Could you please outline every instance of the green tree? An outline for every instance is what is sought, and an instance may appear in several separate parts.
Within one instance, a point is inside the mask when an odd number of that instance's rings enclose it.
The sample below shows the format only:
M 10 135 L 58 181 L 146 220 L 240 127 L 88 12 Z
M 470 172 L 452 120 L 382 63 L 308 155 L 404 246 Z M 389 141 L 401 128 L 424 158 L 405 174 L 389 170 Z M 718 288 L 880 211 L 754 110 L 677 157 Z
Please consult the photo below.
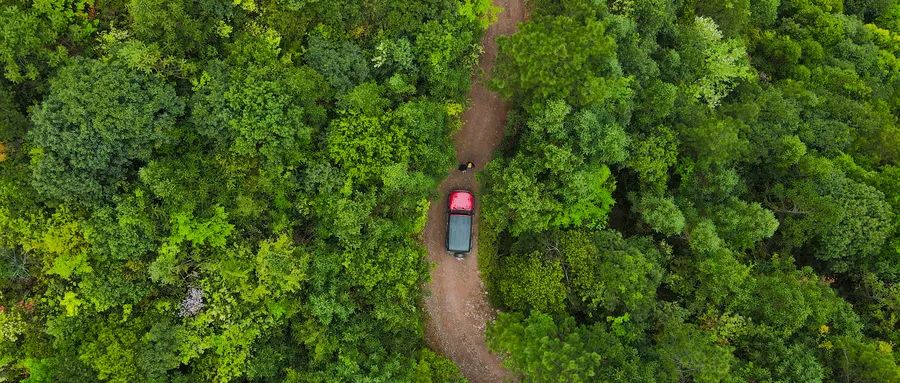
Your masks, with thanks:
M 722 28 L 726 35 L 731 36 L 739 35 L 748 23 L 751 16 L 751 9 L 760 7 L 752 7 L 750 0 L 715 0 L 698 3 L 697 6 L 698 11 L 704 15 L 712 18 Z
M 138 166 L 150 159 L 156 148 L 170 140 L 173 128 L 184 107 L 171 85 L 158 78 L 126 69 L 117 64 L 91 60 L 79 60 L 61 70 L 51 82 L 49 95 L 32 115 L 34 127 L 29 133 L 29 142 L 32 147 L 33 183 L 36 190 L 54 200 L 86 204 L 109 198 L 124 181 L 133 176 Z
M 588 315 L 600 318 L 611 316 L 629 315 L 637 319 L 643 319 L 652 310 L 656 296 L 656 291 L 662 279 L 661 254 L 648 240 L 639 238 L 623 239 L 619 233 L 605 231 L 594 234 L 575 232 L 565 233 L 560 240 L 559 249 L 567 271 L 567 282 L 572 293 L 578 300 L 574 307 L 583 307 Z
M 751 25 L 761 28 L 770 27 L 776 20 L 778 15 L 777 13 L 781 0 L 762 0 L 751 2 L 750 6 L 751 20 Z
M 653 231 L 667 235 L 676 235 L 682 232 L 685 225 L 685 218 L 681 211 L 671 197 L 667 197 L 650 195 L 645 195 L 634 198 L 636 199 L 633 207 L 634 211 L 641 215 L 642 219 Z
M 711 213 L 720 236 L 732 249 L 745 250 L 751 248 L 758 242 L 772 236 L 779 227 L 779 223 L 772 212 L 764 208 L 758 203 L 748 203 L 732 197 L 728 202 Z
M 712 108 L 717 107 L 723 98 L 729 94 L 739 81 L 753 79 L 753 74 L 749 65 L 745 48 L 739 39 L 724 39 L 715 21 L 709 18 L 697 16 L 693 23 L 683 26 L 679 32 L 681 64 L 687 75 L 682 86 L 691 97 L 705 103 Z
M 8 22 L 4 24 L 1 35 L 5 37 L 0 40 L 0 53 L 0 59 L 2 59 L 5 78 L 13 82 L 20 82 L 26 79 L 35 80 L 39 76 L 38 63 L 27 62 L 23 65 L 20 63 L 30 56 L 43 51 L 38 48 L 50 41 L 54 36 L 49 30 L 36 28 L 40 22 L 37 16 L 33 13 L 25 11 L 14 5 L 8 5 L 4 4 L 0 14 Z
M 369 65 L 361 48 L 350 41 L 338 41 L 319 36 L 313 36 L 309 38 L 308 49 L 305 55 L 306 62 L 323 76 L 331 86 L 341 93 L 349 91 L 353 87 L 366 81 L 369 76 Z
M 9 158 L 14 148 L 15 141 L 21 141 L 28 126 L 28 120 L 20 111 L 14 100 L 14 95 L 7 89 L 0 86 L 0 140 L 3 144 L 3 160 Z
M 778 337 L 771 334 L 766 334 L 763 329 L 759 334 L 754 334 L 754 338 L 746 349 L 748 353 L 747 359 L 752 365 L 747 373 L 748 378 L 760 381 L 779 382 L 805 382 L 812 383 L 825 381 L 826 369 L 818 357 L 819 351 L 801 343 L 787 343 Z
M 328 97 L 328 90 L 322 79 L 309 68 L 287 65 L 281 61 L 280 38 L 274 31 L 256 28 L 240 36 L 237 42 L 230 46 L 229 56 L 224 62 L 212 61 L 206 73 L 194 86 L 195 93 L 192 102 L 192 120 L 198 132 L 220 146 L 219 150 L 231 158 L 231 162 L 241 162 L 232 166 L 250 167 L 254 165 L 276 175 L 296 168 L 304 160 L 303 155 L 311 145 L 313 130 L 325 123 L 325 110 L 316 102 Z
M 477 62 L 477 54 L 472 50 L 477 43 L 477 35 L 471 28 L 472 22 L 462 23 L 449 20 L 430 20 L 423 25 L 416 35 L 414 44 L 415 60 L 418 69 L 424 81 L 424 92 L 438 99 L 458 99 L 466 90 L 469 84 L 471 70 Z M 462 10 L 466 6 L 464 2 L 458 9 Z M 468 9 L 469 15 L 472 15 L 472 10 Z M 472 16 L 468 16 L 470 21 Z
M 887 382 L 897 381 L 900 377 L 900 367 L 896 364 L 891 345 L 884 342 L 867 342 L 847 337 L 841 337 L 834 341 L 833 359 L 835 375 L 846 381 Z
M 501 313 L 495 322 L 487 328 L 488 343 L 491 349 L 501 354 L 506 367 L 521 374 L 524 382 L 586 382 L 597 381 L 620 382 L 652 382 L 652 369 L 643 364 L 636 351 L 600 325 L 588 326 L 578 326 L 573 318 L 567 317 L 557 322 L 546 314 L 534 313 L 526 318 L 517 313 Z
M 512 233 L 516 235 L 527 232 L 539 232 L 552 228 L 563 228 L 576 226 L 601 227 L 605 225 L 606 217 L 613 204 L 612 193 L 614 186 L 609 168 L 604 165 L 578 168 L 578 161 L 570 151 L 550 146 L 545 153 L 546 162 L 538 163 L 538 158 L 530 158 L 523 154 L 518 155 L 505 166 L 493 162 L 489 169 L 489 182 L 493 185 L 491 195 L 485 197 L 485 203 L 500 207 L 505 215 L 510 218 L 509 223 Z M 537 179 L 544 179 L 548 182 L 538 183 Z M 511 205 L 509 201 L 520 201 Z
M 39 2 L 30 8 L 10 2 L 0 3 L 0 16 L 6 21 L 0 29 L 0 62 L 3 66 L 4 77 L 13 83 L 21 83 L 25 81 L 34 81 L 45 75 L 52 68 L 68 57 L 68 52 L 59 43 L 60 38 L 64 36 L 68 27 L 73 35 L 64 37 L 72 39 L 71 43 L 79 42 L 84 37 L 83 33 L 92 31 L 93 27 L 92 23 L 88 22 L 80 28 L 73 21 L 75 15 L 62 4 L 68 3 L 85 4 L 81 1 L 57 1 L 60 7 L 53 7 L 54 1 Z
M 799 214 L 789 214 L 785 219 L 785 230 L 788 237 L 787 246 L 798 246 L 809 243 L 813 246 L 813 254 L 828 265 L 831 270 L 842 273 L 871 267 L 893 229 L 894 212 L 886 202 L 884 194 L 872 187 L 849 179 L 827 160 L 811 160 L 804 164 L 810 173 L 810 179 L 801 181 L 786 192 Z
M 511 257 L 504 260 L 501 268 L 503 273 L 499 276 L 498 287 L 503 304 L 512 309 L 522 311 L 534 310 L 556 314 L 565 312 L 567 294 L 562 267 L 558 260 L 544 260 L 538 251 L 522 256 Z
M 688 380 L 698 382 L 718 382 L 725 381 L 730 375 L 732 367 L 736 361 L 731 347 L 716 344 L 715 339 L 710 333 L 706 332 L 692 324 L 685 323 L 676 317 L 666 319 L 661 331 L 656 337 L 656 351 L 659 355 L 660 367 L 657 381 L 676 382 Z
M 224 20 L 233 13 L 233 6 L 229 4 L 222 4 L 212 7 L 204 2 L 146 0 L 129 0 L 126 5 L 131 22 L 130 29 L 136 38 L 147 43 L 158 45 L 164 53 L 182 57 L 208 57 L 216 53 L 217 40 L 227 36 L 231 28 Z
M 513 36 L 499 39 L 500 50 L 492 84 L 504 97 L 520 99 L 528 107 L 536 106 L 545 100 L 560 99 L 576 106 L 583 106 L 595 104 L 611 94 L 621 92 L 622 80 L 616 78 L 618 68 L 610 64 L 615 62 L 615 43 L 605 32 L 604 22 L 592 19 L 581 21 L 565 16 L 552 17 L 540 17 L 522 26 L 521 30 Z
M 381 175 L 386 165 L 395 162 L 406 164 L 410 158 L 410 147 L 411 143 L 403 127 L 399 124 L 389 115 L 371 117 L 367 116 L 351 114 L 332 122 L 327 142 L 330 157 L 335 164 L 344 168 L 351 177 L 358 179 L 367 180 Z
M 687 308 L 697 311 L 705 311 L 709 309 L 720 309 L 729 310 L 748 297 L 748 289 L 753 286 L 754 279 L 751 274 L 751 267 L 740 261 L 740 255 L 728 248 L 718 235 L 716 226 L 711 220 L 706 219 L 688 226 L 686 234 L 691 252 L 676 257 L 671 270 L 673 275 L 667 279 L 669 286 L 685 299 Z
M 631 148 L 631 152 L 626 166 L 634 170 L 637 174 L 639 179 L 651 189 L 664 190 L 669 174 L 669 168 L 677 161 L 677 154 L 678 140 L 673 132 L 669 128 L 660 127 L 655 133 L 648 135 L 643 135 L 633 138 L 634 144 Z
M 416 366 L 415 372 L 410 375 L 415 383 L 437 383 L 441 382 L 462 383 L 467 382 L 460 371 L 458 366 L 448 359 L 439 355 L 428 349 L 422 349 L 419 361 Z
M 858 319 L 846 302 L 808 267 L 796 269 L 789 260 L 775 259 L 766 273 L 757 276 L 752 299 L 742 303 L 741 310 L 758 323 L 767 326 L 767 330 L 786 338 L 796 333 L 819 334 L 822 324 L 834 328 L 834 332 L 858 336 L 860 331 Z
M 572 136 L 577 138 L 576 147 L 588 160 L 608 164 L 618 164 L 624 162 L 627 158 L 630 139 L 621 125 L 604 115 L 605 113 L 597 113 L 591 110 L 583 110 L 573 116 Z

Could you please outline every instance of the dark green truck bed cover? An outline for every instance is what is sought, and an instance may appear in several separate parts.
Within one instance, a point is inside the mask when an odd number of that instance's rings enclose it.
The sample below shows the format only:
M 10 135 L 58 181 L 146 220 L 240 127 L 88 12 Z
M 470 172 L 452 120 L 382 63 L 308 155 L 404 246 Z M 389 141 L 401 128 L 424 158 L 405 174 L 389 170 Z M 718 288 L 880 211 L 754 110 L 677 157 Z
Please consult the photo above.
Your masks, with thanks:
M 471 249 L 471 238 L 472 216 L 470 215 L 458 214 L 450 214 L 448 222 L 448 230 L 447 247 L 450 252 L 469 252 Z

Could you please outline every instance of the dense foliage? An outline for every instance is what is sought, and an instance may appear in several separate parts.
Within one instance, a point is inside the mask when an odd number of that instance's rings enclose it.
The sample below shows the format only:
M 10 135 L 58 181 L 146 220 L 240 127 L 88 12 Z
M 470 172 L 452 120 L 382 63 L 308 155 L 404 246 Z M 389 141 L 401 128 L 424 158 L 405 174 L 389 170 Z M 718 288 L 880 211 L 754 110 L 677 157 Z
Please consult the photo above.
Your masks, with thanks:
M 898 314 L 900 294 L 900 1 L 818 0 L 541 0 L 530 2 L 532 16 L 515 35 L 499 39 L 500 53 L 491 85 L 513 103 L 505 144 L 482 178 L 484 186 L 480 260 L 495 304 L 505 311 L 488 330 L 489 346 L 501 354 L 507 367 L 529 382 L 900 382 Z
M 356 1 L 255 0 L 0 0 L 0 239 L 0 381 L 55 382 L 351 382 L 441 382 L 461 380 L 457 367 L 425 347 L 423 317 L 419 303 L 428 269 L 420 239 L 431 193 L 453 162 L 450 135 L 458 125 L 481 37 L 496 11 L 487 0 Z
M 443 382 L 463 380 L 453 363 L 425 347 L 421 296 L 429 268 L 420 239 L 433 191 L 453 161 L 450 136 L 458 126 L 481 36 L 497 12 L 487 0 L 0 0 L 0 252 L 0 381 L 53 382 Z M 499 39 L 500 55 L 489 85 L 512 103 L 504 145 L 482 175 L 480 260 L 493 303 L 504 311 L 487 330 L 489 345 L 526 382 L 900 382 L 900 245 L 900 0 L 530 0 L 531 18 L 512 36 Z

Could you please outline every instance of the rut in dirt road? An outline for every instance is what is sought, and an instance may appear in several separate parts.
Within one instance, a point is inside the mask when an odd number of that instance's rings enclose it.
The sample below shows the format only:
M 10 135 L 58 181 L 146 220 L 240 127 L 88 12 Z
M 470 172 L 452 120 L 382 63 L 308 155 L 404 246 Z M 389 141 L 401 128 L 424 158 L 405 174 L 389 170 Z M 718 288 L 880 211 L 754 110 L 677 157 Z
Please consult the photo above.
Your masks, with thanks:
M 473 250 L 464 260 L 457 260 L 445 251 L 446 219 L 446 197 L 452 189 L 466 189 L 475 192 L 477 199 L 479 187 L 472 172 L 462 173 L 454 171 L 440 184 L 438 200 L 432 201 L 424 234 L 424 239 L 433 267 L 425 304 L 429 317 L 427 323 L 427 339 L 430 346 L 455 362 L 471 383 L 487 383 L 511 381 L 513 377 L 502 368 L 499 358 L 490 353 L 485 343 L 484 331 L 487 323 L 493 319 L 494 311 L 487 302 L 486 294 L 477 265 L 478 205 L 476 201 L 476 218 L 474 227 Z M 469 94 L 470 106 L 463 116 L 464 125 L 454 138 L 458 163 L 472 161 L 479 172 L 491 158 L 492 153 L 502 140 L 506 121 L 507 105 L 495 94 L 491 92 L 476 77 Z M 494 4 L 503 8 L 498 20 L 486 33 L 482 42 L 484 49 L 479 65 L 481 73 L 490 73 L 497 56 L 496 37 L 515 33 L 518 24 L 527 17 L 523 0 L 494 0 Z

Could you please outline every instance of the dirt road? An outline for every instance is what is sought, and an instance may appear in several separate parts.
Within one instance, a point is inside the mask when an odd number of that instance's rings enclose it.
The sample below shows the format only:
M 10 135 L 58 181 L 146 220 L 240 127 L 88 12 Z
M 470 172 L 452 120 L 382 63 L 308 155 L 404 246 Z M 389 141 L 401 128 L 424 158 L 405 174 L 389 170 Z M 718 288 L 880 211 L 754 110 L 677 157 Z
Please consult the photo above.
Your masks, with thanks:
M 499 359 L 486 348 L 484 335 L 485 325 L 494 317 L 494 312 L 487 302 L 486 295 L 477 264 L 477 235 L 471 252 L 464 260 L 457 260 L 445 251 L 446 219 L 446 197 L 451 189 L 466 189 L 474 191 L 478 197 L 478 186 L 473 173 L 452 172 L 442 183 L 438 200 L 432 201 L 424 236 L 430 259 L 434 265 L 425 304 L 429 317 L 427 324 L 427 339 L 431 347 L 453 360 L 461 369 L 464 375 L 473 383 L 489 383 L 511 381 L 511 377 L 502 367 Z M 464 125 L 454 138 L 458 162 L 473 161 L 476 165 L 476 170 L 480 171 L 491 158 L 493 151 L 501 142 L 506 121 L 507 105 L 495 94 L 489 91 L 476 77 L 469 94 L 470 106 L 463 116 Z M 514 33 L 518 24 L 526 18 L 525 8 L 522 0 L 494 0 L 494 4 L 504 8 L 498 20 L 486 33 L 483 40 L 484 51 L 479 64 L 482 73 L 490 73 L 497 55 L 496 37 Z M 478 225 L 476 220 L 474 229 L 476 234 Z

